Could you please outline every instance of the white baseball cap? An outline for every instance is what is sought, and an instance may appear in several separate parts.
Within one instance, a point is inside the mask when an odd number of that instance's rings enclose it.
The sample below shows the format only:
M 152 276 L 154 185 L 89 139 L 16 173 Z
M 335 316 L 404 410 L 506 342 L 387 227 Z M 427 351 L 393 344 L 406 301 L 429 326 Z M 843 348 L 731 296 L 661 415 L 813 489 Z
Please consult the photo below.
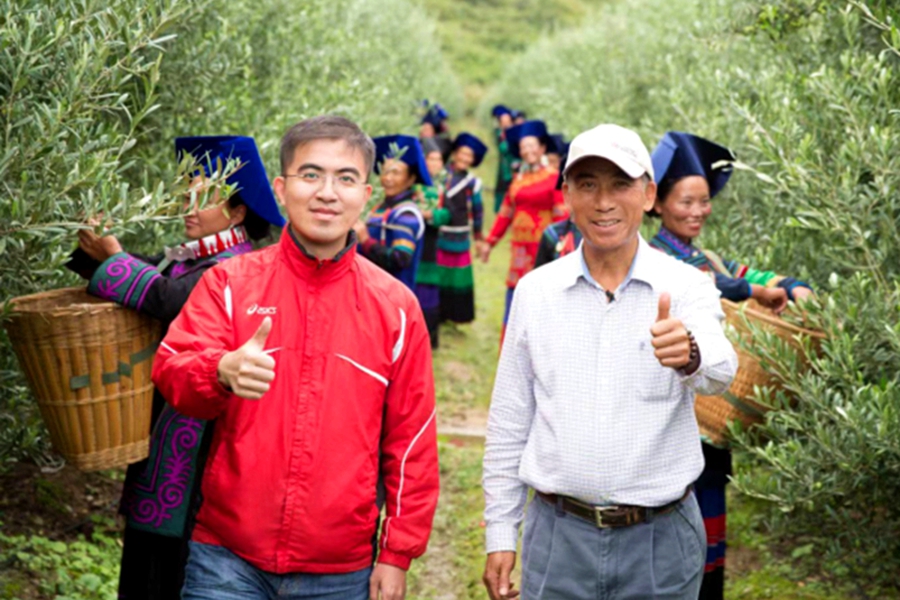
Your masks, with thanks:
M 590 157 L 598 157 L 608 160 L 616 165 L 630 177 L 635 179 L 647 173 L 652 180 L 654 176 L 652 163 L 649 152 L 636 132 L 614 124 L 602 124 L 576 136 L 571 142 L 564 172 L 564 176 L 576 162 L 582 159 Z

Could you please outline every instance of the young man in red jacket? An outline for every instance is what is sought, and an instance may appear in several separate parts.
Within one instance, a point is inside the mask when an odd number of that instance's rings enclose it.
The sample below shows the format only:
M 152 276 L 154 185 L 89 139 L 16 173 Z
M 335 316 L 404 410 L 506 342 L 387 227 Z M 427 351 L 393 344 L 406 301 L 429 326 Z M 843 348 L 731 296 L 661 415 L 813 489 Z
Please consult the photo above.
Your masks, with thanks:
M 203 502 L 196 519 L 182 597 L 187 600 L 221 600 L 285 598 L 401 600 L 405 594 L 405 574 L 412 559 L 424 554 L 439 493 L 434 394 L 429 337 L 417 299 L 403 284 L 358 254 L 352 228 L 372 193 L 367 179 L 374 162 L 374 144 L 354 123 L 339 117 L 325 116 L 305 120 L 287 131 L 281 145 L 281 175 L 274 180 L 274 190 L 289 218 L 279 243 L 208 270 L 170 328 L 154 361 L 153 380 L 170 404 L 185 415 L 217 421 L 202 488 Z M 379 542 L 376 538 L 379 510 L 375 496 L 379 479 L 384 484 L 386 513 Z M 169 474 L 178 477 L 177 464 Z

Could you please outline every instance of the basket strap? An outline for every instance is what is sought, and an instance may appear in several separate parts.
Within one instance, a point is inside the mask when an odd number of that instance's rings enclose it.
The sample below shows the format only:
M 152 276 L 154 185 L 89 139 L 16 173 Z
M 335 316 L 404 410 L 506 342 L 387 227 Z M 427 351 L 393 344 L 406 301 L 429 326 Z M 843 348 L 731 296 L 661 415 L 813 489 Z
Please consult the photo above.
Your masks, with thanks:
M 725 400 L 734 407 L 749 416 L 762 419 L 765 413 L 762 411 L 744 401 L 729 391 L 725 391 L 722 396 Z
M 90 378 L 89 374 L 79 376 L 74 376 L 70 378 L 70 389 L 74 391 L 90 386 Z
M 116 371 L 102 373 L 101 380 L 104 385 L 108 385 L 118 382 L 121 376 L 131 377 L 134 366 L 153 357 L 160 342 L 154 342 L 143 349 L 130 355 L 128 364 L 120 361 Z M 90 386 L 90 373 L 78 376 L 74 376 L 70 378 L 70 390 L 75 391 Z

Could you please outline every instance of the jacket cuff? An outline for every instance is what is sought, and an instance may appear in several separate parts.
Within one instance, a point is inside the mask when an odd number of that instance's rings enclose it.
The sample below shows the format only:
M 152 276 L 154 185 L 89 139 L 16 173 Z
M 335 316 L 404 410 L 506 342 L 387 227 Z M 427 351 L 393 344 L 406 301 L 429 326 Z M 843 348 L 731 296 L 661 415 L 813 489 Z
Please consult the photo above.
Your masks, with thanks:
M 92 295 L 111 301 L 123 306 L 139 310 L 144 300 L 147 291 L 160 276 L 158 270 L 152 265 L 137 259 L 123 251 L 111 256 L 98 267 L 91 278 L 88 287 L 88 292 Z
M 793 290 L 798 287 L 803 287 L 812 290 L 812 288 L 809 284 L 791 277 L 785 277 L 775 285 L 786 290 L 789 300 L 794 301 Z
M 515 525 L 504 523 L 497 523 L 493 524 L 489 524 L 486 529 L 486 551 L 488 554 L 496 552 L 507 551 L 515 552 L 517 547 L 518 529 Z
M 196 392 L 198 397 L 212 399 L 216 405 L 216 412 L 221 411 L 226 400 L 232 396 L 232 392 L 225 388 L 218 380 L 218 366 L 222 358 L 227 351 L 223 349 L 207 350 L 200 354 L 200 370 L 206 376 L 197 384 Z
M 390 565 L 401 569 L 405 571 L 409 569 L 412 559 L 411 557 L 393 552 L 385 548 L 381 550 L 376 561 L 379 563 Z

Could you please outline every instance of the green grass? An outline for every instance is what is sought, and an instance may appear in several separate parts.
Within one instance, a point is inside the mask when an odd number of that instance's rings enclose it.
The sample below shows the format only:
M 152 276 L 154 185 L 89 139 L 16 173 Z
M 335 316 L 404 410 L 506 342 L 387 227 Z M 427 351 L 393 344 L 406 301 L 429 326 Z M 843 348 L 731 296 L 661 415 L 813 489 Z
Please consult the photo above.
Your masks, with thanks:
M 480 482 L 483 447 L 480 443 L 468 444 L 455 440 L 442 438 L 439 444 L 441 465 L 441 496 L 428 551 L 423 558 L 414 562 L 408 578 L 409 600 L 456 600 L 485 597 L 480 579 L 484 564 L 482 515 L 483 505 Z

